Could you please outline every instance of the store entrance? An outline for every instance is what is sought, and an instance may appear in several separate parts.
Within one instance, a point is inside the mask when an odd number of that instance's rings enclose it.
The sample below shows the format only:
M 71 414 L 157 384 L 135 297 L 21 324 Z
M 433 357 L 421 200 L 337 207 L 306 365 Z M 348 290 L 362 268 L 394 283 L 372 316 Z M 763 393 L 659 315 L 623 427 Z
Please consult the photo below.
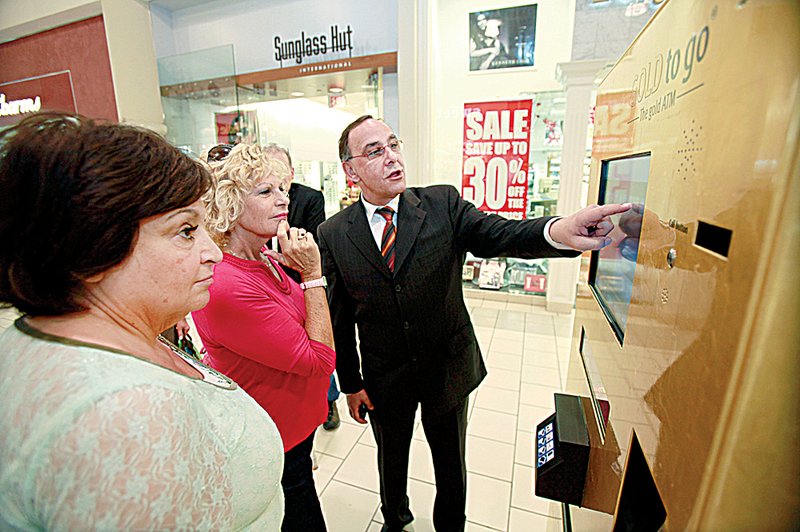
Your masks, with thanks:
M 293 160 L 296 181 L 323 192 L 326 204 L 326 214 L 330 216 L 351 202 L 358 194 L 353 185 L 348 183 L 338 159 L 338 140 L 343 129 L 360 115 L 369 114 L 378 117 L 384 117 L 383 73 L 370 69 L 360 69 L 347 71 L 286 79 L 240 86 L 238 111 L 247 117 L 247 122 L 256 125 L 256 131 L 250 133 L 261 144 L 276 143 L 289 149 Z M 233 107 L 222 112 L 236 111 Z
M 210 148 L 221 143 L 236 144 L 242 142 L 263 144 L 275 143 L 287 148 L 291 154 L 296 181 L 323 192 L 328 217 L 358 198 L 358 190 L 347 182 L 338 159 L 338 139 L 343 129 L 360 115 L 369 114 L 383 119 L 397 127 L 397 83 L 395 69 L 371 65 L 361 57 L 345 62 L 334 62 L 235 75 L 232 66 L 229 75 L 220 75 L 210 79 L 162 85 L 161 90 L 169 141 L 196 158 L 203 158 Z M 217 52 L 217 63 L 224 64 L 218 59 L 225 54 Z M 192 61 L 202 62 L 202 58 L 192 57 Z

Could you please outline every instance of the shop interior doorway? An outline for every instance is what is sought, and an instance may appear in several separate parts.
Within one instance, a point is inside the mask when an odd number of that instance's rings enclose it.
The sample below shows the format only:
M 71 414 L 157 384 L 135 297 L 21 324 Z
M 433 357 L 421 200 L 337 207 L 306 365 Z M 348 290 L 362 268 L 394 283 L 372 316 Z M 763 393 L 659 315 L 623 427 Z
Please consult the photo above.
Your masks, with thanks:
M 230 51 L 221 49 L 213 51 L 215 57 L 192 57 L 190 62 L 206 65 L 216 62 L 220 75 L 202 80 L 174 82 L 161 88 L 168 140 L 193 157 L 202 158 L 212 146 L 223 143 L 235 144 L 245 142 L 264 144 L 277 143 L 287 148 L 292 156 L 296 181 L 323 192 L 328 217 L 358 198 L 358 189 L 347 181 L 338 159 L 338 138 L 345 126 L 365 113 L 386 120 L 393 128 L 397 129 L 397 76 L 393 70 L 376 67 L 344 69 L 312 75 L 297 75 L 296 69 L 290 68 L 236 76 Z M 183 57 L 179 67 L 185 71 L 188 58 Z M 282 71 L 296 75 L 281 78 Z M 159 71 L 168 69 L 168 65 L 159 65 Z M 325 63 L 314 67 L 324 71 Z

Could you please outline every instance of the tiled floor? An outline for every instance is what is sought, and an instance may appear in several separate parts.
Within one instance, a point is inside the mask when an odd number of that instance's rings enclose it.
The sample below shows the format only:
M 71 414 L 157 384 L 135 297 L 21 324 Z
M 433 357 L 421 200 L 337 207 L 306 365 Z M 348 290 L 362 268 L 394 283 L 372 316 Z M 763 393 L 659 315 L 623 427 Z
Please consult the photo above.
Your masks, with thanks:
M 470 400 L 467 449 L 468 478 L 467 531 L 562 531 L 560 505 L 533 496 L 533 446 L 532 435 L 535 425 L 553 412 L 553 392 L 561 390 L 569 351 L 573 316 L 547 313 L 542 307 L 475 299 L 467 299 L 489 374 Z M 368 427 L 357 424 L 347 416 L 344 397 L 340 397 L 339 407 L 343 422 L 339 429 L 329 432 L 318 429 L 315 447 L 318 466 L 315 477 L 328 527 L 331 532 L 379 531 L 383 519 L 379 509 L 379 493 L 375 443 Z M 411 451 L 409 474 L 409 496 L 415 519 L 413 526 L 416 532 L 433 531 L 432 510 L 435 491 L 432 462 L 422 428 L 418 423 Z
M 536 424 L 553 412 L 552 393 L 562 389 L 569 352 L 573 316 L 549 314 L 542 307 L 475 299 L 466 299 L 490 374 L 470 399 L 467 450 L 468 478 L 467 531 L 562 531 L 559 504 L 533 496 L 533 450 L 532 433 Z M 319 429 L 314 446 L 318 467 L 314 476 L 330 532 L 371 532 L 380 530 L 382 519 L 379 509 L 379 491 L 375 442 L 369 427 L 356 424 L 346 413 L 344 397 L 340 397 L 339 407 L 343 422 L 337 430 L 329 432 Z M 432 510 L 435 491 L 432 463 L 422 427 L 418 424 L 412 444 L 409 474 L 409 496 L 415 517 L 414 530 L 420 532 L 432 531 Z M 17 316 L 13 310 L 0 311 L 0 330 L 9 326 Z

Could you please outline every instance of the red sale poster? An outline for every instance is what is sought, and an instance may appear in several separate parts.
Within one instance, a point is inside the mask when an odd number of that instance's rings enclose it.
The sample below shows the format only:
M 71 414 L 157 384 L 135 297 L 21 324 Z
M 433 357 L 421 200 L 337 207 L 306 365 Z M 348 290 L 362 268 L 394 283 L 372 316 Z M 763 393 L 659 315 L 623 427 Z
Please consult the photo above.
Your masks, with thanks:
M 464 137 L 463 144 L 462 197 L 475 204 L 480 210 L 498 214 L 510 219 L 525 219 L 527 210 L 528 164 L 530 141 L 532 100 L 465 103 L 464 108 Z

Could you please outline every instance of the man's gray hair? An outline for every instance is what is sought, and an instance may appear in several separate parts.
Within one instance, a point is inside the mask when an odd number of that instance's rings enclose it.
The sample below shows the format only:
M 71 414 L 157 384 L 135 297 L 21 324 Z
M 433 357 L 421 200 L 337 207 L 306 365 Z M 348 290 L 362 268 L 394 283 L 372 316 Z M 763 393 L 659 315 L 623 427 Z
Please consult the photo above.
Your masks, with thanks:
M 290 171 L 293 167 L 292 158 L 287 148 L 281 145 L 274 143 L 270 143 L 264 146 L 264 150 L 268 153 L 272 153 L 279 152 L 285 154 L 289 163 Z

